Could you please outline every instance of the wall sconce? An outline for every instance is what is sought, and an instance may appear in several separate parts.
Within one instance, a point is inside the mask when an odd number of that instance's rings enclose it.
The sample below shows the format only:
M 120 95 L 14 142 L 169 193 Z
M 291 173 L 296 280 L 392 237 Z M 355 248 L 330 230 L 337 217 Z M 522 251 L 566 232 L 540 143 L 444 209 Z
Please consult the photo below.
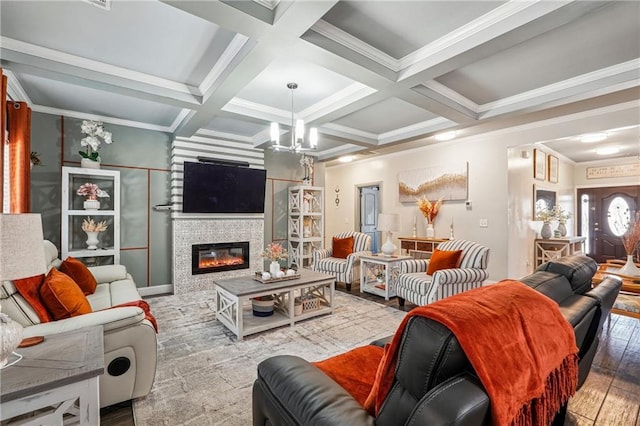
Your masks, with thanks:
M 338 208 L 340 203 L 339 194 L 340 190 L 338 186 L 337 185 L 334 191 L 336 195 L 336 197 L 334 201 L 335 203 L 336 208 Z

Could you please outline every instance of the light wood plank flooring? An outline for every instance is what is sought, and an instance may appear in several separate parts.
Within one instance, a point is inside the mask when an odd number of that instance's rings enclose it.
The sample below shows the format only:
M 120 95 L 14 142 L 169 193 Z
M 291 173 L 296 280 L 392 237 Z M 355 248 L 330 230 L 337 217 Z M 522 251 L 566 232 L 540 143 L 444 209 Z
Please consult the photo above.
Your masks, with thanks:
M 589 375 L 583 386 L 571 400 L 565 425 L 590 426 L 640 426 L 640 320 L 633 318 L 612 314 L 604 326 L 600 344 Z M 101 424 L 108 426 L 133 426 L 134 422 L 130 403 L 124 403 L 117 406 L 104 408 L 101 412 Z M 397 298 L 386 301 L 382 298 L 368 293 L 360 293 L 358 284 L 355 283 L 350 293 L 375 302 L 398 308 Z M 408 311 L 415 306 L 408 303 L 401 310 Z M 342 287 L 338 287 L 338 291 L 347 291 Z

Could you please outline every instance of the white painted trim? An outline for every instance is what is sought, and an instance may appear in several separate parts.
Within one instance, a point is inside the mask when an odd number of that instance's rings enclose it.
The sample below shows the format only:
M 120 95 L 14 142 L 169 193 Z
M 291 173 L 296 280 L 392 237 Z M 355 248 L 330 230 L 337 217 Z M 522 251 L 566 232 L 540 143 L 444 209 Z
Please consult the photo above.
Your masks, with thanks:
M 240 52 L 249 39 L 249 38 L 241 34 L 235 34 L 235 35 L 220 57 L 198 87 L 201 94 L 207 93 Z
M 298 116 L 308 123 L 319 119 L 328 114 L 345 107 L 359 100 L 377 92 L 377 90 L 360 83 L 353 83 L 344 89 L 329 96 L 301 111 Z
M 18 79 L 12 71 L 5 69 L 2 70 L 7 77 L 7 94 L 15 101 L 23 101 L 30 105 L 32 104 L 31 100 L 20 83 Z
M 99 73 L 121 78 L 182 93 L 199 96 L 202 96 L 198 88 L 185 84 L 144 73 L 81 57 L 28 43 L 2 36 L 1 35 L 0 42 L 2 48 L 20 53 L 37 57 L 67 65 L 73 66 Z
M 270 128 L 266 128 L 261 131 L 255 134 L 251 139 L 253 147 L 257 149 L 262 149 L 257 147 L 271 141 Z M 280 131 L 281 135 L 285 132 Z
M 173 294 L 173 284 L 168 284 L 164 285 L 156 285 L 145 287 L 138 287 L 137 290 L 138 292 L 143 298 L 149 296 L 165 295 L 169 295 Z
M 479 105 L 457 92 L 447 86 L 444 85 L 435 80 L 429 80 L 421 85 L 466 108 L 472 111 L 477 114 L 478 113 Z
M 346 32 L 336 27 L 324 20 L 320 19 L 310 29 L 319 34 L 387 68 L 395 72 L 400 71 L 399 61 L 391 56 L 368 44 Z
M 173 131 L 170 127 L 157 125 L 105 116 L 99 116 L 101 115 L 83 113 L 69 110 L 66 110 L 38 105 L 32 105 L 31 107 L 33 111 L 55 115 L 61 115 L 67 117 L 82 119 L 102 121 L 102 122 L 137 128 L 162 132 L 172 133 Z
M 191 213 L 173 212 L 171 216 L 173 220 L 207 219 L 210 220 L 236 220 L 240 219 L 249 220 L 264 220 L 264 213 L 246 214 L 238 214 L 226 213 L 222 214 L 218 213 L 207 213 L 203 214 L 199 213 Z
M 455 126 L 457 123 L 443 117 L 438 117 L 433 119 L 411 125 L 380 134 L 378 135 L 379 145 L 381 145 L 400 140 L 421 135 L 429 132 L 433 132 L 449 128 Z
M 246 150 L 251 150 L 253 147 L 250 141 L 229 141 L 206 136 L 198 134 L 189 138 L 179 137 L 175 137 L 174 144 L 181 146 L 189 146 L 193 148 L 200 147 L 212 147 L 216 146 L 229 147 L 233 147 Z M 262 153 L 258 151 L 253 151 L 257 153 Z
M 280 1 L 281 0 L 252 0 L 256 3 L 272 11 L 276 8 Z
M 228 139 L 240 142 L 247 142 L 252 143 L 252 138 L 247 136 L 243 136 L 229 133 L 221 132 L 213 130 L 201 128 L 196 132 L 195 136 L 198 136 L 214 138 Z M 183 138 L 177 138 L 177 140 L 190 140 Z
M 189 114 L 192 110 L 187 108 L 183 108 L 177 115 L 176 117 L 170 126 L 171 132 L 172 134 L 182 122 Z
M 333 123 L 326 123 L 321 126 L 323 133 L 336 136 L 343 137 L 366 138 L 367 140 L 377 142 L 378 139 L 378 135 L 373 133 L 363 131 L 345 126 Z
M 288 111 L 276 108 L 239 98 L 237 97 L 230 100 L 222 109 L 224 111 L 230 112 L 241 115 L 262 119 L 269 122 L 274 121 L 284 125 L 291 126 L 291 111 Z

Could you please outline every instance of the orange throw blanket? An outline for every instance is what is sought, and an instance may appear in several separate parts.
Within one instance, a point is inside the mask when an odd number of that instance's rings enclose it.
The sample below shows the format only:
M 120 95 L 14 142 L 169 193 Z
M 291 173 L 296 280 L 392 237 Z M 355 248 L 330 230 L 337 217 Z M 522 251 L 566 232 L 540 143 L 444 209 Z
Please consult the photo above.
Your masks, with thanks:
M 138 307 L 144 310 L 145 318 L 146 319 L 151 322 L 157 334 L 158 331 L 158 326 L 155 317 L 151 314 L 150 309 L 148 302 L 141 300 L 136 301 L 128 302 L 113 306 L 107 309 L 111 309 L 121 307 Z
M 380 364 L 374 385 L 365 405 L 370 412 L 377 414 L 392 385 L 398 357 L 399 346 L 404 329 L 410 318 L 420 316 L 432 319 L 448 327 L 456 336 L 489 396 L 491 403 L 493 425 L 517 425 L 550 424 L 560 407 L 576 392 L 578 376 L 578 350 L 573 329 L 561 314 L 556 303 L 538 292 L 519 282 L 506 280 L 493 285 L 472 290 L 447 298 L 430 305 L 415 308 L 407 314 L 396 332 L 390 345 L 385 348 L 385 355 Z

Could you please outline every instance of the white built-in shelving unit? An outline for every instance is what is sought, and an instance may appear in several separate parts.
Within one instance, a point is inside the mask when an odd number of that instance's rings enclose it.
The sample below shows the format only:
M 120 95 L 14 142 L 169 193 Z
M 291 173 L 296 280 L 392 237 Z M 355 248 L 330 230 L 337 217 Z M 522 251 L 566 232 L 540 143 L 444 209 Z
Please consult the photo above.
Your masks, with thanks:
M 288 237 L 289 265 L 295 264 L 299 267 L 310 268 L 313 250 L 324 248 L 324 188 L 311 186 L 293 186 L 288 189 Z

